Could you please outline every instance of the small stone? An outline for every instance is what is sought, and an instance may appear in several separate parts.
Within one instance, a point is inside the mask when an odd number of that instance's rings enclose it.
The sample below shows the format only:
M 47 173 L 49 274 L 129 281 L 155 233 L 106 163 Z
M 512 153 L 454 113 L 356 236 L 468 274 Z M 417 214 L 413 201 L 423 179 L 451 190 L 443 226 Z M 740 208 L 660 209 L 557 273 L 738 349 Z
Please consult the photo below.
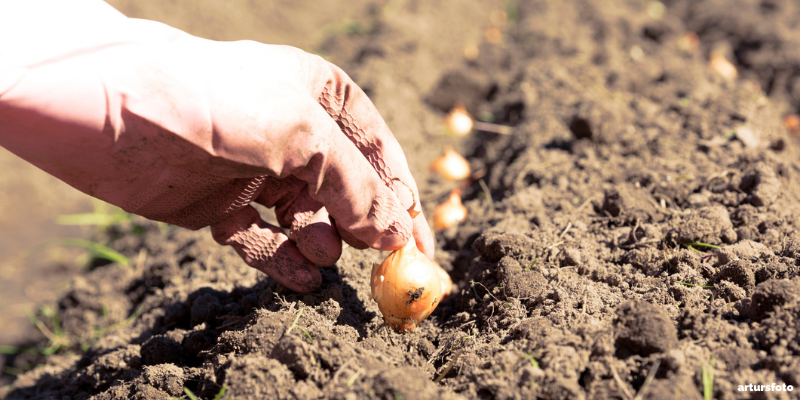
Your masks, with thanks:
M 729 227 L 721 232 L 720 237 L 723 243 L 730 244 L 735 243 L 738 239 L 738 235 L 736 231 L 736 230 L 731 227 Z
M 744 125 L 738 127 L 735 131 L 735 137 L 739 140 L 744 144 L 746 148 L 756 148 L 760 145 L 760 141 L 758 133 L 748 126 Z
M 208 293 L 204 293 L 193 300 L 190 312 L 191 314 L 192 326 L 205 322 L 210 323 L 214 321 L 220 310 L 221 306 L 219 299 L 215 295 Z
M 710 192 L 704 191 L 700 193 L 694 193 L 688 196 L 687 200 L 693 208 L 698 208 L 710 205 L 709 197 Z
M 718 244 L 722 241 L 735 241 L 738 235 L 734 229 L 730 217 L 726 208 L 722 206 L 711 206 L 701 208 L 689 215 L 676 220 L 670 233 L 670 237 L 679 243 L 685 244 L 695 242 L 710 244 Z
M 323 293 L 322 298 L 327 299 L 331 299 L 338 303 L 341 303 L 344 297 L 342 286 L 332 286 Z
M 651 201 L 651 194 L 640 188 L 636 188 L 632 185 L 620 185 L 605 191 L 602 205 L 599 211 L 603 214 L 609 215 L 613 217 L 621 217 L 632 223 L 637 220 L 643 222 L 651 222 L 655 217 L 657 212 Z

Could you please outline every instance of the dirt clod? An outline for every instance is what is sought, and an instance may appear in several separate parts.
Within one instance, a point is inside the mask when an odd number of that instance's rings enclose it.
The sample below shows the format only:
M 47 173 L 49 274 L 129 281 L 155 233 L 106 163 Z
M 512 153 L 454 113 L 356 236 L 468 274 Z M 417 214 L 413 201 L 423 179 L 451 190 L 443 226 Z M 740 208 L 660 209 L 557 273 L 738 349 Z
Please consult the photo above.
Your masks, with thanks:
M 614 321 L 616 344 L 620 353 L 628 352 L 642 356 L 647 356 L 654 353 L 663 353 L 677 346 L 677 333 L 673 324 L 663 309 L 644 301 L 630 301 L 620 305 L 616 311 L 616 317 Z
M 752 306 L 753 319 L 759 321 L 767 317 L 773 312 L 781 308 L 800 301 L 800 281 L 796 280 L 784 280 L 774 279 L 759 284 L 752 296 Z
M 162 365 L 148 366 L 144 368 L 144 379 L 152 386 L 167 393 L 172 396 L 179 396 L 183 394 L 184 382 L 184 373 L 182 369 L 172 364 L 164 364 Z
M 244 399 L 288 399 L 290 390 L 293 385 L 288 383 L 293 381 L 292 375 L 288 368 L 276 360 L 258 355 L 249 355 L 237 358 L 233 361 L 227 371 L 225 382 L 232 396 Z
M 732 243 L 736 241 L 738 236 L 734 229 L 727 210 L 721 206 L 710 206 L 701 208 L 689 215 L 676 220 L 675 227 L 671 233 L 672 238 L 677 242 L 682 244 L 695 243 L 715 244 L 726 243 Z
M 716 282 L 729 281 L 744 289 L 747 294 L 751 294 L 755 288 L 755 276 L 750 263 L 739 260 L 737 261 L 733 261 L 721 267 L 719 272 L 715 276 L 714 278 Z
M 746 261 L 759 256 L 770 251 L 769 248 L 761 243 L 750 240 L 743 240 L 731 245 L 722 247 L 714 252 L 718 258 L 718 264 L 722 265 L 734 260 L 740 259 Z
M 155 365 L 179 362 L 182 356 L 183 350 L 178 342 L 169 337 L 163 336 L 157 336 L 151 338 L 141 346 L 142 361 L 144 365 Z

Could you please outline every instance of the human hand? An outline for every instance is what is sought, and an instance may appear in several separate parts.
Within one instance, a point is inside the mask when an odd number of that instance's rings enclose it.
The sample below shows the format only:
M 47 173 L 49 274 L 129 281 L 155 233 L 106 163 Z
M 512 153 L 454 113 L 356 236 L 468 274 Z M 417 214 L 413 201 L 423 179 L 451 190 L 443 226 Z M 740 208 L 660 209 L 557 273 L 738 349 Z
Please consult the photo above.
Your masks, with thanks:
M 50 44 L 10 47 L 0 39 L 0 50 L 11 48 L 0 65 L 0 71 L 16 78 L 10 83 L 0 81 L 0 144 L 81 190 L 137 214 L 192 229 L 209 226 L 216 241 L 234 247 L 247 264 L 262 271 L 294 291 L 307 292 L 318 289 L 322 279 L 315 265 L 333 265 L 341 254 L 341 238 L 355 247 L 393 250 L 402 247 L 413 234 L 421 251 L 433 258 L 433 237 L 422 214 L 412 219 L 405 210 L 412 203 L 405 187 L 395 188 L 392 178 L 398 178 L 418 192 L 401 148 L 370 100 L 343 71 L 322 59 L 293 48 L 248 42 L 216 42 L 199 39 L 157 23 L 127 19 L 90 2 L 83 2 L 102 9 L 98 24 L 87 23 L 62 32 L 75 38 L 58 38 L 73 48 L 55 48 Z M 278 220 L 289 233 L 263 222 L 251 202 L 275 208 Z M 95 10 L 83 10 L 82 19 Z

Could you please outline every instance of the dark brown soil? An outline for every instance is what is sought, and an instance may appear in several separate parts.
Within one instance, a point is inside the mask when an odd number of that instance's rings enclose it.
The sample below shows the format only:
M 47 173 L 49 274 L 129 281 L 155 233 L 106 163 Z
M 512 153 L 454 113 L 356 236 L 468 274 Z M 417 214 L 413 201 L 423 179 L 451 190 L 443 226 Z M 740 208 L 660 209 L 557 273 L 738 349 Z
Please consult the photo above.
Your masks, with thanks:
M 212 399 L 225 387 L 227 399 L 351 399 L 607 399 L 702 399 L 707 384 L 702 371 L 713 371 L 713 398 L 798 398 L 796 392 L 747 393 L 738 391 L 739 384 L 800 384 L 800 151 L 781 121 L 784 114 L 800 110 L 800 5 L 786 0 L 667 0 L 663 16 L 654 2 L 627 0 L 519 0 L 503 27 L 503 43 L 481 43 L 477 56 L 425 83 L 401 84 L 412 72 L 405 66 L 440 54 L 441 38 L 419 37 L 422 4 L 411 0 L 391 21 L 376 13 L 367 34 L 331 36 L 322 49 L 367 88 L 404 144 L 421 185 L 428 213 L 454 186 L 425 173 L 424 165 L 446 140 L 430 115 L 430 109 L 443 115 L 459 101 L 481 119 L 514 127 L 510 136 L 477 131 L 457 144 L 476 170 L 485 170 L 484 185 L 473 183 L 463 193 L 469 216 L 464 224 L 437 235 L 437 259 L 451 274 L 458 289 L 412 334 L 398 334 L 386 328 L 368 287 L 370 266 L 387 255 L 347 248 L 336 266 L 322 270 L 323 286 L 318 293 L 297 296 L 245 266 L 231 250 L 217 246 L 206 231 L 161 230 L 147 223 L 143 232 L 108 232 L 115 248 L 134 259 L 134 266 L 106 265 L 78 278 L 58 301 L 58 319 L 70 346 L 47 359 L 47 364 L 19 377 L 7 398 L 148 399 L 182 396 L 186 387 L 201 398 Z M 707 66 L 711 52 L 722 51 L 739 68 L 739 80 L 727 81 Z M 680 44 L 689 31 L 700 36 L 699 49 L 688 49 Z M 400 136 L 407 129 L 419 129 L 412 138 Z

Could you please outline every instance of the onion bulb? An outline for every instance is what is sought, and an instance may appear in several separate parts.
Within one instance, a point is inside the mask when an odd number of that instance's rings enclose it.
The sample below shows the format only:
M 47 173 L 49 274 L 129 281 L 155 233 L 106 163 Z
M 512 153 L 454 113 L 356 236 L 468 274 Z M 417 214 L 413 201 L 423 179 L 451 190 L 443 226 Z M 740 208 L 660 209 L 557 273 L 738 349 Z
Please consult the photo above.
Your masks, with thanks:
M 461 203 L 460 190 L 453 190 L 450 194 L 447 200 L 435 208 L 433 214 L 433 225 L 435 231 L 442 231 L 465 220 L 467 216 L 467 208 Z
M 709 65 L 717 74 L 721 76 L 727 80 L 733 81 L 737 78 L 738 72 L 735 66 L 720 52 L 714 52 L 711 56 L 709 61 Z
M 373 264 L 371 279 L 372 298 L 376 301 L 386 323 L 397 331 L 414 331 L 421 321 L 428 316 L 450 292 L 452 288 L 452 282 L 448 274 L 436 263 L 430 259 L 417 249 L 415 241 L 412 237 L 405 246 L 393 252 L 380 264 Z
M 800 118 L 796 115 L 792 114 L 784 117 L 783 123 L 785 127 L 791 134 L 796 135 L 800 132 Z
M 474 124 L 472 117 L 468 113 L 462 104 L 457 104 L 447 116 L 445 121 L 448 131 L 457 136 L 464 136 L 470 133 Z
M 433 161 L 430 166 L 430 169 L 442 175 L 446 180 L 455 181 L 466 179 L 470 175 L 471 171 L 468 161 L 451 147 L 449 146 L 445 148 L 444 154 Z
M 693 32 L 688 32 L 680 38 L 677 43 L 679 49 L 685 52 L 693 52 L 697 50 L 699 46 L 699 38 L 697 34 Z

